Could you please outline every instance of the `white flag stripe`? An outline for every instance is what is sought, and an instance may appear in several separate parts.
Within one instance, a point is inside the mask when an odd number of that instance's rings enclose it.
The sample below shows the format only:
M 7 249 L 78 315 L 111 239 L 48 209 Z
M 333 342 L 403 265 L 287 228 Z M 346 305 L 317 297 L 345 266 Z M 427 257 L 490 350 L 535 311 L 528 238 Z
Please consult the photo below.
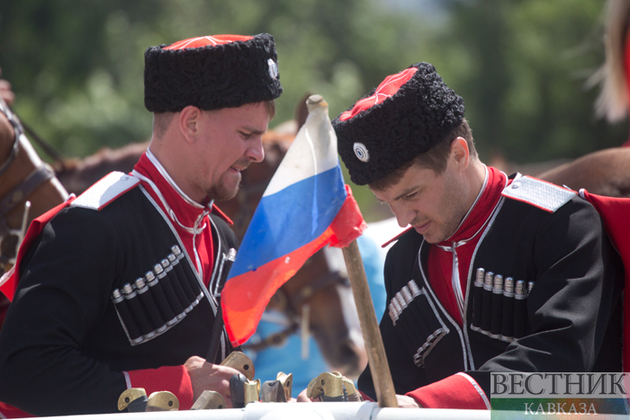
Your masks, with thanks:
M 330 123 L 326 107 L 320 107 L 310 112 L 304 126 L 300 130 L 266 189 L 264 196 L 273 194 L 293 184 L 331 169 L 335 168 L 338 164 L 336 135 Z

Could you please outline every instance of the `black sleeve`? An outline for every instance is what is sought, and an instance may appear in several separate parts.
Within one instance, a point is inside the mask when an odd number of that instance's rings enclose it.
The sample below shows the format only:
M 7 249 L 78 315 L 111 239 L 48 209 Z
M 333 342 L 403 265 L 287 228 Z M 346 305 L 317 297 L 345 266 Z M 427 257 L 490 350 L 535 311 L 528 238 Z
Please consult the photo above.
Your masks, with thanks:
M 28 252 L 21 266 L 21 279 L 0 335 L 0 400 L 35 415 L 58 415 L 86 413 L 116 412 L 118 396 L 127 388 L 123 373 L 111 371 L 108 366 L 87 357 L 81 352 L 83 340 L 105 311 L 114 282 L 119 275 L 117 268 L 123 259 L 114 229 L 98 217 L 98 212 L 82 209 L 63 210 L 46 227 Z

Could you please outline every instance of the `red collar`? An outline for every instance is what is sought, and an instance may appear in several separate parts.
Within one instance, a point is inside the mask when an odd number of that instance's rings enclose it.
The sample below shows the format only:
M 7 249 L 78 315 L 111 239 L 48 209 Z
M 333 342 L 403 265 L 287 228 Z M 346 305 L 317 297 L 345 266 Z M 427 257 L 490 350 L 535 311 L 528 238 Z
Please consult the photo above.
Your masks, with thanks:
M 473 205 L 454 234 L 445 241 L 437 245 L 450 246 L 454 242 L 465 241 L 473 238 L 487 221 L 493 212 L 498 202 L 501 197 L 501 193 L 507 184 L 507 176 L 496 168 L 491 167 L 487 167 L 487 179 L 477 200 Z
M 152 161 L 145 151 L 142 155 L 134 167 L 134 171 L 145 177 L 155 185 L 159 191 L 155 191 L 153 187 L 149 182 L 142 180 L 142 184 L 162 209 L 168 214 L 168 210 L 165 206 L 159 194 L 160 194 L 166 203 L 175 213 L 177 218 L 181 224 L 187 227 L 193 227 L 204 212 L 208 214 L 213 212 L 218 215 L 231 225 L 232 221 L 210 201 L 203 205 L 196 203 L 188 197 L 179 189 L 159 162 L 154 156 Z

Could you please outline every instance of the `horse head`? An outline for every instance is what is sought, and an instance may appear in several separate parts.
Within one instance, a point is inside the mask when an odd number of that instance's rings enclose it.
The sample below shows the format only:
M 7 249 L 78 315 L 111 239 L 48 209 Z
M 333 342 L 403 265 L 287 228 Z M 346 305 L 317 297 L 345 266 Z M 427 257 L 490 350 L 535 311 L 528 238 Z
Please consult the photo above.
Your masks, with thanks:
M 21 123 L 4 102 L 0 100 L 0 239 L 1 243 L 0 252 L 0 272 L 7 271 L 14 262 L 18 246 L 25 229 L 33 219 L 66 200 L 68 193 L 55 177 L 51 168 L 40 159 L 24 133 Z
M 0 275 L 7 271 L 14 265 L 18 249 L 26 229 L 32 220 L 50 209 L 66 200 L 68 193 L 54 176 L 52 170 L 41 160 L 24 134 L 23 128 L 18 118 L 13 114 L 4 101 L 0 97 Z M 10 301 L 0 292 L 0 327 L 2 326 Z

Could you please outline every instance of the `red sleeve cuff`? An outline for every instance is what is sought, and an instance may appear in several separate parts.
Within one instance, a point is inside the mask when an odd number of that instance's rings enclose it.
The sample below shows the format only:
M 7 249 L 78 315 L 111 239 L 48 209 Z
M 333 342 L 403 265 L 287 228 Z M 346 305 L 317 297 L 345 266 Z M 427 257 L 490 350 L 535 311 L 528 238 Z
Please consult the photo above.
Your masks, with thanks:
M 36 416 L 30 414 L 16 408 L 0 401 L 0 419 L 14 419 L 36 417 Z
M 174 394 L 178 398 L 180 410 L 189 410 L 193 404 L 193 393 L 191 381 L 187 371 L 183 366 L 167 366 L 154 369 L 135 370 L 126 372 L 128 388 L 144 388 L 148 397 L 152 392 L 163 391 L 168 391 Z
M 474 379 L 465 373 L 461 372 L 410 392 L 404 395 L 412 397 L 424 408 L 448 408 L 471 409 L 490 409 L 490 404 L 488 399 L 484 392 Z

